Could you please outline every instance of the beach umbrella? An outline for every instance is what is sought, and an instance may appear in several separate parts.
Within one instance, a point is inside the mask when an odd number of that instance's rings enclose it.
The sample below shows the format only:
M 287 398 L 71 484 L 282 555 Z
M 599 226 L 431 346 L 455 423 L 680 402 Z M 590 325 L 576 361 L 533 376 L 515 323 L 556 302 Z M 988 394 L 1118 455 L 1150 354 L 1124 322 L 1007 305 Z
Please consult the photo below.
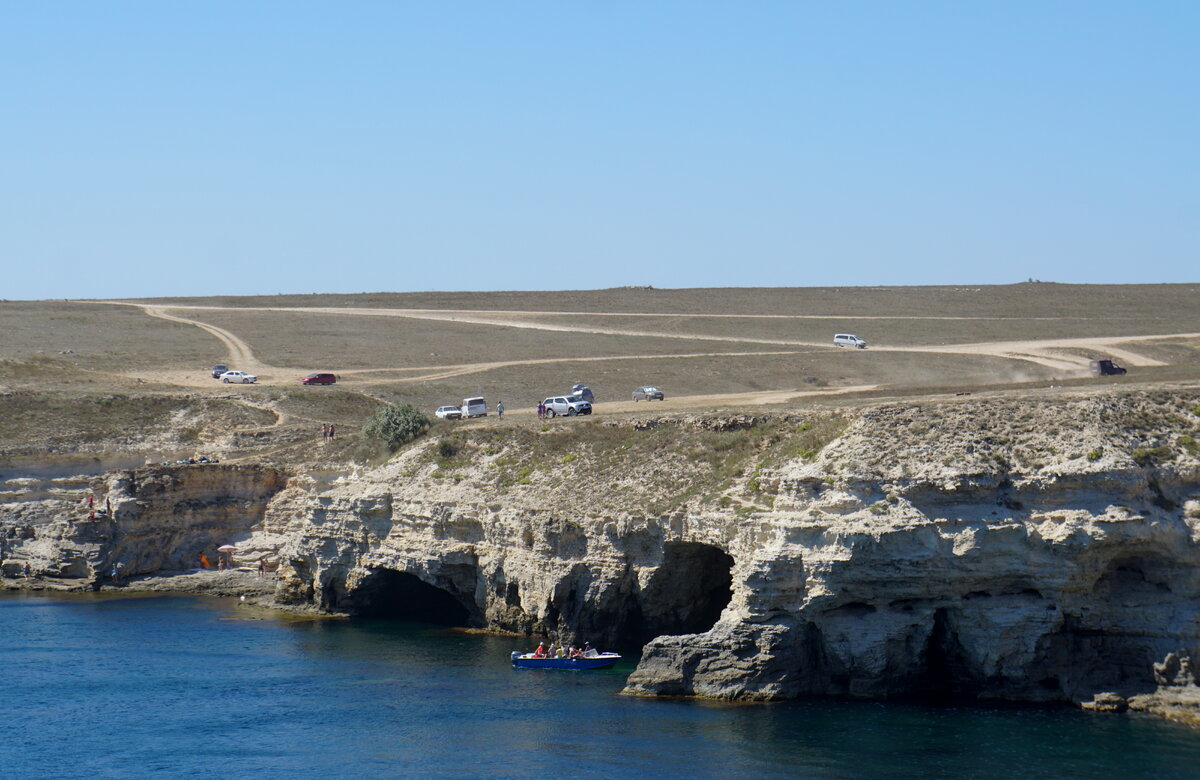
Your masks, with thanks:
M 218 552 L 232 552 L 237 550 L 236 546 L 226 544 L 217 548 Z

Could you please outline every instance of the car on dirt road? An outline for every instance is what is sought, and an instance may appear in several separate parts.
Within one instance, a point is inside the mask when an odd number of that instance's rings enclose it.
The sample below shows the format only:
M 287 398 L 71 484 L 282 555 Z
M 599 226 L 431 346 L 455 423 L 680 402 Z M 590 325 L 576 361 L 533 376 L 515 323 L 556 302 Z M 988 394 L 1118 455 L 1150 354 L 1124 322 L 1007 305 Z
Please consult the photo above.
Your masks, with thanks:
M 643 386 L 634 390 L 632 394 L 632 400 L 635 401 L 647 400 L 645 401 L 656 400 L 662 401 L 666 399 L 663 391 L 654 386 Z
M 224 364 L 216 364 L 211 370 L 211 375 L 213 379 L 218 379 L 225 373 L 230 370 L 228 366 Z
M 225 383 L 242 383 L 244 384 L 257 382 L 258 376 L 239 370 L 229 370 L 220 375 L 221 381 Z
M 589 403 L 595 403 L 594 395 L 590 388 L 583 384 L 574 384 L 569 396 L 583 400 Z
M 304 377 L 300 380 L 303 385 L 331 385 L 336 383 L 337 379 L 335 375 L 331 373 L 313 373 Z
M 440 406 L 435 412 L 435 416 L 440 419 L 456 420 L 464 418 L 463 417 L 462 409 L 457 406 Z
M 1099 376 L 1124 375 L 1127 373 L 1127 369 L 1116 364 L 1110 359 L 1101 359 L 1099 360 L 1094 360 L 1090 362 L 1090 367 L 1093 374 Z
M 863 339 L 853 334 L 836 334 L 834 338 L 834 345 L 840 347 L 851 347 L 861 349 L 867 348 L 867 342 Z
M 582 399 L 572 396 L 562 396 L 558 397 L 548 397 L 542 402 L 548 417 L 563 416 L 591 415 L 592 411 L 592 404 Z

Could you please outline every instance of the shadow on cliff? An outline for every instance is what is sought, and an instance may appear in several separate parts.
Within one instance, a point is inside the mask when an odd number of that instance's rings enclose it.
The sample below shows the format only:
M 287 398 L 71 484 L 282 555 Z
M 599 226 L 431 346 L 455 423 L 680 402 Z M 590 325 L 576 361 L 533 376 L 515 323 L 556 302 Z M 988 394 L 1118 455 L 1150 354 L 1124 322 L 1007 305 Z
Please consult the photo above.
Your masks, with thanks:
M 661 562 L 643 587 L 632 567 L 615 580 L 598 580 L 588 566 L 579 563 L 555 587 L 547 609 L 543 627 L 554 632 L 607 647 L 635 650 L 658 636 L 702 633 L 712 628 L 731 599 L 733 558 L 717 547 L 696 542 L 667 542 Z

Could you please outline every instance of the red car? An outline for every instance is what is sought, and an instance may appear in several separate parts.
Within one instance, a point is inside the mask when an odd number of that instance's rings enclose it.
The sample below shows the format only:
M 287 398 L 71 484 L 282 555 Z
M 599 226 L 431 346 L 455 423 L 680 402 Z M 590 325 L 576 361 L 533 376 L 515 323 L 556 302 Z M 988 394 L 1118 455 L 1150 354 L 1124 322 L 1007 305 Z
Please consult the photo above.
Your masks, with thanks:
M 331 373 L 312 373 L 301 379 L 301 383 L 305 385 L 331 385 L 336 383 L 337 379 L 335 375 Z

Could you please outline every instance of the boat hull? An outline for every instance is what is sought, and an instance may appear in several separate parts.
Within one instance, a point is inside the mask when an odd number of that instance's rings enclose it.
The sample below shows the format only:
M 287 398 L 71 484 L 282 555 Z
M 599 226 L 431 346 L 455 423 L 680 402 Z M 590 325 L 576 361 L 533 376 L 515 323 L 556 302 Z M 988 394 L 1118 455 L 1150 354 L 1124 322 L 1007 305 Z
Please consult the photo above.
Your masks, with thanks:
M 535 669 L 549 669 L 579 671 L 611 667 L 622 657 L 617 653 L 605 653 L 592 657 L 570 658 L 535 658 L 530 654 L 514 656 L 512 661 L 514 668 Z

